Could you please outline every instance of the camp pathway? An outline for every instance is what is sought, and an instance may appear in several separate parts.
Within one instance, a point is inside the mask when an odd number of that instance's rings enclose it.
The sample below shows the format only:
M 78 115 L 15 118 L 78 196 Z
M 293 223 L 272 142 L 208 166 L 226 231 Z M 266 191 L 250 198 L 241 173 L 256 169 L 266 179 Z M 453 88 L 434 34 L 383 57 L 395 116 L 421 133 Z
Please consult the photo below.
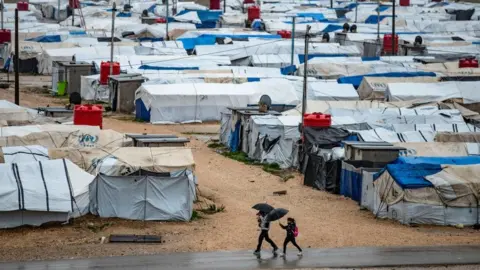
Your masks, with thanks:
M 307 249 L 301 258 L 296 257 L 293 252 L 285 259 L 278 257 L 274 259 L 268 251 L 262 252 L 262 259 L 258 259 L 249 251 L 231 251 L 196 253 L 177 253 L 143 256 L 106 257 L 102 258 L 67 260 L 6 263 L 0 264 L 0 269 L 5 270 L 30 270 L 53 269 L 57 270 L 64 269 L 123 269 L 127 270 L 140 269 L 173 269 L 177 270 L 186 269 L 196 270 L 205 269 L 286 269 L 339 267 L 343 268 L 409 266 L 459 265 L 480 264 L 480 246 L 438 246 L 436 247 L 397 247 L 393 248 L 369 247 L 329 249 Z

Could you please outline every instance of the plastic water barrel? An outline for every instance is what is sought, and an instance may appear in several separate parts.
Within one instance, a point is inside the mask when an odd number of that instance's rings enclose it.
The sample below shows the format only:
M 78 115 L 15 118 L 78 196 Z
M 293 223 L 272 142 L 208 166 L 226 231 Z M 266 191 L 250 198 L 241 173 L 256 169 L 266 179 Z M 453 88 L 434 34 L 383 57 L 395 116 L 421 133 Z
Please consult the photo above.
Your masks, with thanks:
M 11 31 L 8 29 L 0 29 L 0 44 L 8 43 L 11 42 Z
M 80 7 L 80 5 L 79 0 L 69 0 L 69 4 L 70 8 L 75 9 L 81 8 Z
M 255 2 L 255 0 L 244 0 L 243 3 L 244 4 L 254 4 Z
M 260 19 L 260 8 L 257 6 L 250 6 L 252 7 L 248 7 L 248 21 L 252 21 L 256 19 Z
M 163 23 L 163 24 L 167 22 L 165 18 L 161 17 L 162 18 L 158 18 L 154 21 L 156 21 L 156 23 Z
M 17 7 L 18 11 L 28 11 L 29 9 L 29 3 L 27 2 L 26 2 L 21 1 L 17 2 Z
M 220 1 L 221 0 L 210 0 L 210 10 L 219 10 L 221 9 L 220 4 L 221 6 Z
M 392 53 L 392 41 L 393 37 L 392 34 L 385 34 L 383 40 L 383 49 L 384 53 Z M 395 53 L 398 52 L 398 35 L 395 35 L 395 48 L 393 49 Z
M 400 6 L 410 6 L 410 0 L 400 0 Z
M 304 114 L 303 123 L 304 127 L 330 127 L 331 125 L 331 115 L 329 114 L 315 113 L 311 113 L 313 114 Z
M 102 129 L 103 123 L 103 107 L 100 105 L 92 105 L 89 104 L 85 105 L 75 105 L 74 110 L 73 119 L 74 125 L 81 125 L 98 126 Z
M 100 68 L 100 83 L 101 85 L 105 85 L 108 84 L 108 78 L 110 75 L 110 62 L 102 62 Z M 120 64 L 117 62 L 113 62 L 113 70 L 111 75 L 119 75 L 120 73 Z

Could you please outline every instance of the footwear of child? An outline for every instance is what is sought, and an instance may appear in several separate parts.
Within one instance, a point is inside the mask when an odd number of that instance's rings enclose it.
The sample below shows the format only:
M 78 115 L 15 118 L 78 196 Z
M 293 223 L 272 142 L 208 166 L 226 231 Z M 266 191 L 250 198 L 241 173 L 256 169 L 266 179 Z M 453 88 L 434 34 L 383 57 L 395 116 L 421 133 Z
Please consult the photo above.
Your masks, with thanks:
M 303 254 L 304 253 L 300 252 L 297 254 L 299 257 L 303 256 Z
M 254 251 L 254 253 L 253 254 L 258 256 L 259 254 L 260 256 L 260 251 Z
M 278 252 L 278 248 L 277 248 L 273 250 L 273 254 L 276 255 L 278 254 L 277 250 Z
M 284 253 L 280 253 L 280 255 L 278 256 L 282 257 L 286 257 L 286 254 Z

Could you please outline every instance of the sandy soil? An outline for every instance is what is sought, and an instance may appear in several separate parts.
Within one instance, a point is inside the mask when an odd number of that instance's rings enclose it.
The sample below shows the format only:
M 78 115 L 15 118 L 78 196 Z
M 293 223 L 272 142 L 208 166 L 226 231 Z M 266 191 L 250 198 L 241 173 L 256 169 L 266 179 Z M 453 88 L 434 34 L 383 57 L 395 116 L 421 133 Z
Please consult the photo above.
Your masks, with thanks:
M 433 227 L 429 226 L 409 227 L 388 220 L 376 220 L 368 211 L 360 211 L 358 205 L 349 199 L 308 188 L 302 185 L 302 179 L 299 175 L 285 183 L 275 176 L 265 172 L 259 167 L 249 166 L 223 157 L 207 147 L 205 142 L 192 138 L 191 146 L 194 154 L 201 193 L 214 201 L 217 206 L 224 205 L 226 211 L 186 223 L 160 222 L 144 222 L 115 219 L 102 219 L 90 216 L 75 220 L 72 225 L 0 230 L 0 261 L 88 257 L 143 254 L 153 254 L 161 252 L 176 252 L 254 249 L 257 237 L 257 228 L 253 210 L 250 209 L 253 204 L 266 201 L 274 206 L 290 209 L 290 215 L 296 218 L 300 230 L 299 245 L 306 247 L 393 246 L 469 244 L 480 244 L 480 233 L 471 229 L 459 229 L 448 227 Z M 110 118 L 104 118 L 104 127 L 114 129 L 121 132 L 180 133 L 201 132 L 203 125 L 189 125 L 157 126 Z M 112 233 L 135 234 L 158 234 L 163 236 L 165 243 L 156 245 L 126 244 L 99 244 L 99 239 Z M 22 92 L 21 105 L 33 107 L 51 104 L 64 104 L 65 100 L 48 97 L 44 94 Z M 272 238 L 280 245 L 285 235 L 275 222 L 272 226 Z M 13 100 L 13 92 L 0 89 L 0 99 Z M 272 191 L 287 190 L 287 196 L 273 196 Z M 219 130 L 217 125 L 207 125 L 205 129 L 211 131 Z

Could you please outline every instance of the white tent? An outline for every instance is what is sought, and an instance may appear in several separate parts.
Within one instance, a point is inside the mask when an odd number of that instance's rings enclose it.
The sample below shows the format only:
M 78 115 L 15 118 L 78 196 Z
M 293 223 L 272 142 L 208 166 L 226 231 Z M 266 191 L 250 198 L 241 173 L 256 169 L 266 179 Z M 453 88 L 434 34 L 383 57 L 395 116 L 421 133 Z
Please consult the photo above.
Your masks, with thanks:
M 26 225 L 38 226 L 48 222 L 66 222 L 72 217 L 76 217 L 88 213 L 89 203 L 88 185 L 93 181 L 94 177 L 84 171 L 68 160 L 61 159 L 59 160 L 46 160 L 35 162 L 4 164 L 0 164 L 0 173 L 3 175 L 0 190 L 0 228 L 11 228 Z
M 389 83 L 385 96 L 388 101 L 411 101 L 416 100 L 424 102 L 427 101 L 440 101 L 448 99 L 463 99 L 463 103 L 466 104 L 475 103 L 480 101 L 480 95 L 478 92 L 478 82 L 471 82 L 453 81 L 451 82 L 425 83 Z

